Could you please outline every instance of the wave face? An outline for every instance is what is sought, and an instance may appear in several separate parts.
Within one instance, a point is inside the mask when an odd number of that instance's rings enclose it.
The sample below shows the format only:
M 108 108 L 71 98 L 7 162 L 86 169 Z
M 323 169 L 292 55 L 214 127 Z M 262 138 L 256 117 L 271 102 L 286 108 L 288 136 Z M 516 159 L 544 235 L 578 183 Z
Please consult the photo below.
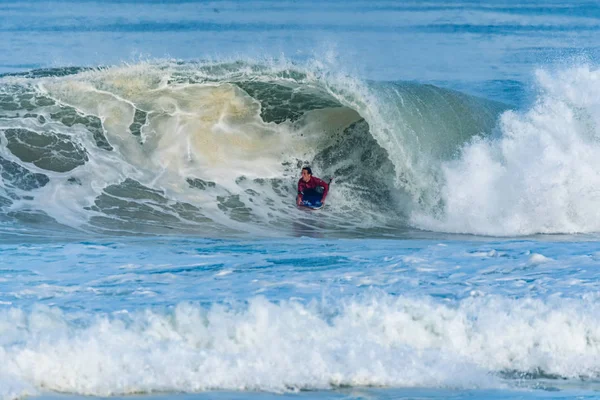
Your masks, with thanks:
M 451 159 L 458 149 L 475 135 L 491 132 L 497 116 L 505 106 L 433 86 L 402 82 L 390 83 L 364 82 L 314 67 L 301 67 L 289 64 L 229 63 L 149 63 L 103 69 L 61 68 L 0 77 L 0 165 L 2 180 L 0 191 L 0 217 L 6 226 L 42 225 L 48 229 L 69 227 L 79 230 L 116 233 L 192 233 L 211 236 L 241 233 L 332 232 L 354 234 L 404 229 L 414 208 L 423 210 L 438 206 L 442 161 Z M 310 164 L 318 177 L 336 177 L 327 212 L 317 216 L 299 212 L 293 207 L 300 166 Z

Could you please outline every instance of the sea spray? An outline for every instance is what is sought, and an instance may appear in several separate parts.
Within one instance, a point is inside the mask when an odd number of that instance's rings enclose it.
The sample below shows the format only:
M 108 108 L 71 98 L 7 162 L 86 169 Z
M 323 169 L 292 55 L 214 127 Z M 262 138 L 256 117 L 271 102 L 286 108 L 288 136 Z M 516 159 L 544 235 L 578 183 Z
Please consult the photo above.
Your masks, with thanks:
M 444 184 L 441 191 L 442 212 L 435 217 L 430 211 L 415 212 L 411 219 L 415 226 L 436 231 L 508 236 L 542 233 L 569 233 L 598 232 L 600 228 L 600 215 L 597 211 L 600 200 L 600 129 L 600 71 L 592 65 L 583 65 L 554 71 L 540 70 L 536 73 L 538 96 L 534 103 L 525 111 L 507 111 L 500 117 L 496 135 L 489 137 L 476 137 L 463 147 L 460 157 L 442 165 Z

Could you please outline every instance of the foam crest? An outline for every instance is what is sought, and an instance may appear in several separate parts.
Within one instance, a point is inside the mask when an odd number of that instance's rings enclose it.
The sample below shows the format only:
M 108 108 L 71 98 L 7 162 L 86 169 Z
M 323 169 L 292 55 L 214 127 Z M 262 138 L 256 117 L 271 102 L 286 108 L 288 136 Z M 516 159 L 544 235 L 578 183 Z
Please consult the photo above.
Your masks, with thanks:
M 273 303 L 259 297 L 251 299 L 246 305 L 200 307 L 182 303 L 170 311 L 149 310 L 132 313 L 124 311 L 108 315 L 91 316 L 63 314 L 55 309 L 38 307 L 30 312 L 15 310 L 2 312 L 2 342 L 0 376 L 15 376 L 15 383 L 25 387 L 91 395 L 107 395 L 161 391 L 248 390 L 282 391 L 350 386 L 491 388 L 511 384 L 494 375 L 509 373 L 519 376 L 558 376 L 568 378 L 597 378 L 600 371 L 600 311 L 596 298 L 535 300 L 531 299 L 511 299 L 491 296 L 470 298 L 454 305 L 438 303 L 429 298 L 413 299 L 382 295 L 342 301 L 336 304 L 287 302 Z M 1 393 L 9 399 L 9 391 Z
M 529 110 L 523 112 L 507 111 L 500 118 L 497 135 L 489 138 L 476 138 L 464 147 L 458 159 L 444 164 L 442 168 L 445 183 L 441 191 L 441 217 L 434 217 L 432 212 L 414 214 L 412 220 L 415 225 L 430 230 L 491 235 L 523 235 L 537 233 L 559 233 L 596 232 L 600 230 L 600 215 L 596 212 L 600 197 L 600 176 L 597 172 L 600 168 L 600 71 L 595 67 L 584 65 L 556 72 L 540 71 L 536 74 L 539 92 L 536 102 Z
M 200 391 L 213 389 L 285 391 L 303 389 L 325 389 L 343 385 L 476 387 L 493 383 L 483 372 L 475 373 L 469 365 L 424 349 L 416 351 L 393 334 L 384 334 L 381 320 L 376 326 L 370 326 L 370 307 L 352 306 L 337 317 L 324 315 L 316 307 L 283 302 L 279 306 L 259 298 L 252 300 L 247 308 L 237 310 L 214 306 L 208 310 L 180 304 L 172 313 L 143 312 L 135 315 L 122 314 L 111 317 L 97 317 L 84 326 L 69 321 L 69 329 L 64 330 L 66 316 L 53 327 L 46 316 L 51 310 L 39 309 L 26 316 L 26 325 L 16 325 L 22 336 L 20 340 L 3 344 L 2 374 L 16 374 L 20 381 L 35 387 L 71 393 L 105 395 L 160 391 Z M 12 317 L 4 313 L 3 319 Z M 21 321 L 23 317 L 12 315 Z

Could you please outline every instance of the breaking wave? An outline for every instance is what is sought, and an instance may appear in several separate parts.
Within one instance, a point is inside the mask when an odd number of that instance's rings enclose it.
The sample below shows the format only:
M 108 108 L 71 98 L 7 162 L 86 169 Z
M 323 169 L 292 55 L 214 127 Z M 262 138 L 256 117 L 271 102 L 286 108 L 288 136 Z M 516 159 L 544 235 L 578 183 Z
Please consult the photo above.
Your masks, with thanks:
M 0 78 L 0 167 L 2 179 L 0 190 L 0 218 L 6 227 L 27 226 L 125 234 L 181 233 L 202 235 L 315 233 L 324 232 L 353 235 L 392 232 L 407 227 L 412 211 L 438 208 L 442 161 L 452 159 L 458 149 L 475 135 L 490 133 L 504 105 L 433 86 L 406 82 L 365 82 L 318 68 L 290 64 L 230 63 L 163 63 L 159 62 L 98 69 L 66 68 L 39 70 Z M 318 215 L 299 212 L 294 208 L 295 187 L 301 165 L 311 164 L 317 176 L 336 178 L 326 212 Z
M 556 71 L 537 71 L 537 99 L 525 110 L 507 110 L 506 105 L 430 85 L 407 82 L 370 82 L 308 66 L 238 62 L 232 63 L 149 63 L 100 69 L 65 68 L 0 77 L 0 219 L 6 227 L 27 226 L 122 234 L 194 234 L 207 236 L 244 234 L 275 235 L 283 234 L 386 235 L 412 229 L 499 236 L 600 231 L 600 215 L 594 211 L 600 200 L 599 128 L 600 120 L 600 72 L 587 64 Z M 317 177 L 336 177 L 325 213 L 299 212 L 293 205 L 300 166 L 311 164 Z
M 159 392 L 192 392 L 210 390 L 258 390 L 278 392 L 335 388 L 353 386 L 476 388 L 518 387 L 528 381 L 548 382 L 556 386 L 566 379 L 597 381 L 600 371 L 598 356 L 600 352 L 599 312 L 597 298 L 540 300 L 530 299 L 511 299 L 495 296 L 469 298 L 455 304 L 441 303 L 428 298 L 412 299 L 403 297 L 376 296 L 341 301 L 337 304 L 284 302 L 274 303 L 260 297 L 250 299 L 246 305 L 214 305 L 209 308 L 183 303 L 169 310 L 144 310 L 92 316 L 65 313 L 55 308 L 36 306 L 30 312 L 15 308 L 0 312 L 2 335 L 0 358 L 1 395 L 8 398 L 37 393 L 38 388 L 67 393 L 101 396 Z

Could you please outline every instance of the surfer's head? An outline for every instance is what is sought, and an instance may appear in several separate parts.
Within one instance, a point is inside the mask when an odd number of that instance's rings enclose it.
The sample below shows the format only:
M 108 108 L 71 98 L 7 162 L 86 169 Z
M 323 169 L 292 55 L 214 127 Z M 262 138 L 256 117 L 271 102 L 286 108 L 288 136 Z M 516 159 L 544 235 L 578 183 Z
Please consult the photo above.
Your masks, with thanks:
M 302 178 L 305 182 L 308 182 L 310 179 L 312 175 L 312 171 L 310 167 L 306 166 L 308 167 L 303 167 L 301 172 Z

